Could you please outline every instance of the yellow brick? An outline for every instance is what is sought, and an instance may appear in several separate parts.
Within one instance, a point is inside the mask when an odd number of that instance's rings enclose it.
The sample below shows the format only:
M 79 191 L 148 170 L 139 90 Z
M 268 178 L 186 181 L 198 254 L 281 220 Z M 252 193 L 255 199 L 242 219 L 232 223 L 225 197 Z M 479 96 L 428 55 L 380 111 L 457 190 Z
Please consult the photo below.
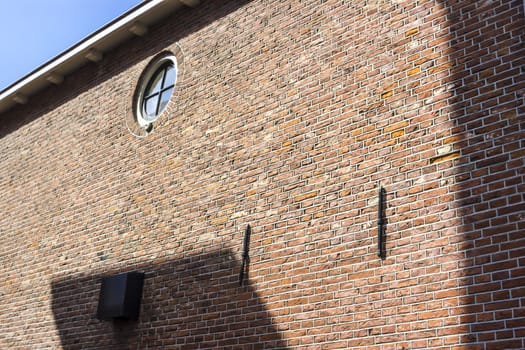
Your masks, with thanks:
M 407 73 L 409 76 L 412 75 L 419 73 L 421 71 L 420 67 L 416 67 L 414 68 L 409 70 Z
M 118 210 L 118 207 L 113 206 L 111 207 L 110 207 L 106 209 L 106 213 L 112 213 Z
M 458 135 L 453 135 L 455 136 L 451 136 L 445 139 L 444 140 L 444 144 L 452 144 L 456 142 L 461 140 L 462 138 L 462 137 Z
M 450 153 L 433 158 L 430 160 L 430 164 L 434 164 L 439 163 L 457 158 L 460 156 L 460 152 L 459 151 L 457 152 Z
M 317 195 L 317 191 L 308 193 L 295 197 L 295 202 L 303 201 L 304 200 L 318 196 Z
M 351 190 L 347 189 L 343 190 L 340 193 L 340 197 L 342 197 L 347 196 L 351 194 Z
M 262 242 L 263 247 L 264 246 L 268 246 L 272 244 L 273 243 L 273 239 L 270 238 L 266 238 L 268 239 L 264 239 Z
M 407 126 L 408 126 L 408 121 L 401 121 L 393 124 L 391 124 L 384 128 L 385 133 L 386 132 L 390 132 L 401 129 Z
M 306 222 L 311 220 L 312 219 L 311 215 L 305 215 L 303 216 L 302 216 L 300 220 L 302 221 L 300 222 Z
M 359 135 L 362 134 L 363 130 L 363 128 L 359 128 L 357 129 L 356 129 L 352 131 L 351 130 L 351 135 L 354 136 L 354 137 Z
M 217 183 L 211 183 L 213 184 L 209 184 L 206 186 L 206 190 L 209 192 L 214 191 L 218 188 L 219 188 L 219 184 Z
M 406 32 L 405 31 L 405 36 L 407 37 L 415 34 L 418 33 L 419 29 L 418 28 L 415 28 L 411 29 Z
M 298 93 L 297 89 L 294 89 L 290 90 L 287 94 L 287 96 L 291 97 L 292 96 L 296 95 Z
M 385 99 L 392 96 L 393 95 L 393 91 L 389 91 L 385 92 L 381 94 L 381 98 Z
M 398 138 L 404 135 L 405 134 L 404 130 L 400 130 L 392 132 L 391 137 L 394 138 Z
M 299 123 L 301 121 L 298 119 L 295 119 L 291 120 L 285 123 L 281 126 L 281 129 L 284 129 L 295 125 Z
M 135 196 L 133 201 L 136 203 L 138 203 L 143 201 L 147 198 L 144 196 L 136 195 L 138 196 Z
M 219 217 L 211 220 L 211 224 L 214 225 L 221 225 L 227 222 L 228 220 L 229 219 L 225 216 L 223 217 Z

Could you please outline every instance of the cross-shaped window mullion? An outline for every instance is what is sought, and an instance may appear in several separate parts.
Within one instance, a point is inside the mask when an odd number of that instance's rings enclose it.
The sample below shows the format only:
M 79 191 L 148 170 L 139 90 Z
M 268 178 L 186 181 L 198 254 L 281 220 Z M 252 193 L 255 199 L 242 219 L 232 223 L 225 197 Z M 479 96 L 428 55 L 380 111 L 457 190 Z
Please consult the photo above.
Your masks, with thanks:
M 159 113 L 160 106 L 161 102 L 161 97 L 163 90 L 165 82 L 165 80 L 169 66 L 168 66 L 164 68 L 162 72 L 162 78 L 161 89 L 158 93 L 156 110 L 155 114 L 158 115 Z
M 144 119 L 149 122 L 153 121 L 157 118 L 168 103 L 175 87 L 176 71 L 176 65 L 170 63 L 162 65 L 153 75 L 147 88 L 145 89 L 145 93 L 142 98 L 142 113 Z

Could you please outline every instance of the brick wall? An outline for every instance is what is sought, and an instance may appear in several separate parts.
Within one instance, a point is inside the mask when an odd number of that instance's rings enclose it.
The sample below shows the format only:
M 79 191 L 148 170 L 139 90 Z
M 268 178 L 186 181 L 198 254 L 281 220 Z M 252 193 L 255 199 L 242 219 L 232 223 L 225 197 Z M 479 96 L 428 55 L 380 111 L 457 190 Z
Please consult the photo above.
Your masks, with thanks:
M 500 349 L 525 348 L 525 152 L 524 14 L 522 0 L 346 1 L 266 1 L 204 1 L 198 8 L 181 10 L 139 37 L 106 54 L 101 64 L 88 64 L 67 78 L 61 86 L 51 87 L 31 99 L 29 104 L 0 115 L 1 246 L 0 251 L 0 349 L 15 349 Z M 156 55 L 165 51 L 177 52 L 183 72 L 167 111 L 146 138 L 133 136 L 133 96 L 142 72 Z M 95 317 L 101 276 L 138 269 L 146 274 L 139 322 L 99 321 Z M 378 188 L 385 188 L 385 258 L 377 257 Z M 243 287 L 238 281 L 244 232 L 247 224 L 252 226 L 248 272 Z

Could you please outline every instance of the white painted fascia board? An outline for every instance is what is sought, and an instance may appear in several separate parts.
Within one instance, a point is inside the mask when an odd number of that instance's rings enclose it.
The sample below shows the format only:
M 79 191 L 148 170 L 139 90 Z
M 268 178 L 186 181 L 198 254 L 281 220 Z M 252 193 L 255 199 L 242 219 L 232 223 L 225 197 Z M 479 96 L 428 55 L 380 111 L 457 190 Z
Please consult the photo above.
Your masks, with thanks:
M 96 48 L 97 44 L 101 42 L 115 32 L 130 26 L 140 18 L 162 3 L 174 2 L 177 0 L 150 0 L 141 3 L 123 15 L 99 30 L 90 35 L 73 46 L 33 71 L 4 90 L 0 92 L 0 103 L 20 92 L 24 87 L 28 87 L 31 83 L 55 73 L 62 65 L 78 56 L 84 56 L 91 48 Z

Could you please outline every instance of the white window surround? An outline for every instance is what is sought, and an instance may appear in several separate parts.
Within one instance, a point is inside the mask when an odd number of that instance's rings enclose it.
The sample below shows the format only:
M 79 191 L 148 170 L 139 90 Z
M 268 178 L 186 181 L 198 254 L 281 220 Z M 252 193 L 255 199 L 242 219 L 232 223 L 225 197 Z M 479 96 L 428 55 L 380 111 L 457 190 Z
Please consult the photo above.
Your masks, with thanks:
M 135 106 L 135 116 L 138 123 L 143 129 L 150 129 L 153 123 L 165 112 L 166 108 L 165 108 L 171 99 L 175 90 L 179 71 L 176 57 L 173 55 L 167 55 L 155 60 L 147 69 L 143 75 L 137 88 L 138 93 L 134 102 Z M 175 75 L 172 83 L 166 84 L 161 84 L 164 86 L 173 85 L 170 92 L 170 96 L 166 103 L 162 106 L 158 107 L 158 112 L 153 115 L 145 115 L 144 100 L 146 91 L 150 86 L 151 81 L 167 63 L 173 65 Z M 159 91 L 159 99 L 162 99 L 161 94 Z

